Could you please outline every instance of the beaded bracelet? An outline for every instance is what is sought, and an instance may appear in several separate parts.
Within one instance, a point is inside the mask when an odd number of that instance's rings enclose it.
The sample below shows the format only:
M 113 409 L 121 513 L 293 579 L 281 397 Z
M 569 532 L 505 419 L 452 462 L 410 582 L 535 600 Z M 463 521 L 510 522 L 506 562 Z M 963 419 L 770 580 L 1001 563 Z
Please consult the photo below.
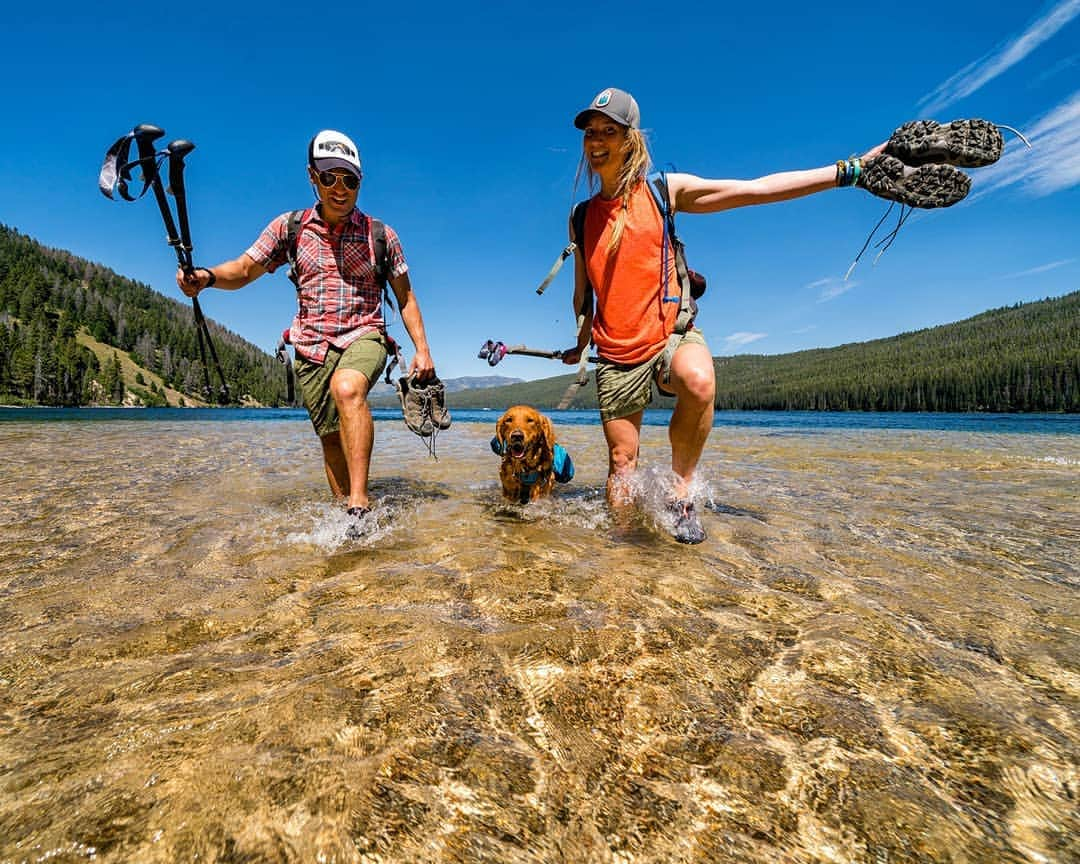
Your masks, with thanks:
M 862 171 L 861 159 L 856 156 L 846 160 L 838 160 L 836 164 L 837 169 L 836 180 L 836 185 L 840 187 L 846 187 L 855 185 Z

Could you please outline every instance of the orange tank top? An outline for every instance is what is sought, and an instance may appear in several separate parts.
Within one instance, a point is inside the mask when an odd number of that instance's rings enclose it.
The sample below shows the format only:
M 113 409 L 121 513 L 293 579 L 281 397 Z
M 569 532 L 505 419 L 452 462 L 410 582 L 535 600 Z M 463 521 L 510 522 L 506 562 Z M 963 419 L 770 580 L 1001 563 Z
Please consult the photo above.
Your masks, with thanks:
M 625 225 L 619 247 L 609 255 L 607 246 L 622 205 L 621 199 L 608 200 L 596 195 L 590 201 L 586 213 L 584 247 L 587 274 L 596 296 L 596 308 L 592 329 L 592 337 L 601 358 L 620 364 L 638 364 L 652 357 L 664 347 L 677 319 L 679 302 L 663 302 L 660 281 L 662 264 L 663 220 L 644 179 L 630 193 Z M 679 296 L 674 260 L 669 241 L 666 293 L 670 296 Z

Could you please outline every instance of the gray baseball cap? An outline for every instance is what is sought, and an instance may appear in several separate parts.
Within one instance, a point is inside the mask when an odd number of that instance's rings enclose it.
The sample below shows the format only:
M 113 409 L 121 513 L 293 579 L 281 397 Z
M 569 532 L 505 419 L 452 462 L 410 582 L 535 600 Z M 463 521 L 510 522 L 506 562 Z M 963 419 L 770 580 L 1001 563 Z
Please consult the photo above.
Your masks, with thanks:
M 640 111 L 636 100 L 627 92 L 614 88 L 607 88 L 596 95 L 588 107 L 575 116 L 574 126 L 583 130 L 587 125 L 589 115 L 594 112 L 598 112 L 623 125 L 632 128 L 640 128 Z

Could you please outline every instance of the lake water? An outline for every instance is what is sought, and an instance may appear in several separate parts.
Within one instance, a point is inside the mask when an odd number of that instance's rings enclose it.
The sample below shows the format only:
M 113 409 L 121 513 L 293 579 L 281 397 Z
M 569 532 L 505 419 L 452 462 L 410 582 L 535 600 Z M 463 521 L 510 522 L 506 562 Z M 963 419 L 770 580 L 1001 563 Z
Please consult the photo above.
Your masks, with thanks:
M 550 412 L 578 473 L 550 499 L 521 508 L 499 500 L 496 458 L 487 447 L 498 412 L 461 412 L 437 441 L 435 462 L 393 411 L 377 412 L 372 491 L 379 500 L 362 541 L 347 541 L 345 512 L 329 500 L 315 438 L 302 411 L 0 410 L 0 862 L 695 862 L 1080 862 L 1080 418 L 1063 416 L 719 413 L 696 488 L 710 539 L 695 548 L 678 545 L 663 530 L 667 414 L 650 412 L 643 434 L 637 510 L 613 515 L 602 499 L 607 456 L 594 412 Z

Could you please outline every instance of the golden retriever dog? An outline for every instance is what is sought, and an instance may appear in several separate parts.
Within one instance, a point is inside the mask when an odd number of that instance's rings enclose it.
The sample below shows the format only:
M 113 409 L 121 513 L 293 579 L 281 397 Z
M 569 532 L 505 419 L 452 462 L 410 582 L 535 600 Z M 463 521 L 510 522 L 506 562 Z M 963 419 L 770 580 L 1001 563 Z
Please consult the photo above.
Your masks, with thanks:
M 500 471 L 502 494 L 508 500 L 523 504 L 551 494 L 556 479 L 553 463 L 556 449 L 554 429 L 550 420 L 530 405 L 516 405 L 509 408 L 496 423 L 496 437 L 491 443 L 493 451 L 502 456 Z

